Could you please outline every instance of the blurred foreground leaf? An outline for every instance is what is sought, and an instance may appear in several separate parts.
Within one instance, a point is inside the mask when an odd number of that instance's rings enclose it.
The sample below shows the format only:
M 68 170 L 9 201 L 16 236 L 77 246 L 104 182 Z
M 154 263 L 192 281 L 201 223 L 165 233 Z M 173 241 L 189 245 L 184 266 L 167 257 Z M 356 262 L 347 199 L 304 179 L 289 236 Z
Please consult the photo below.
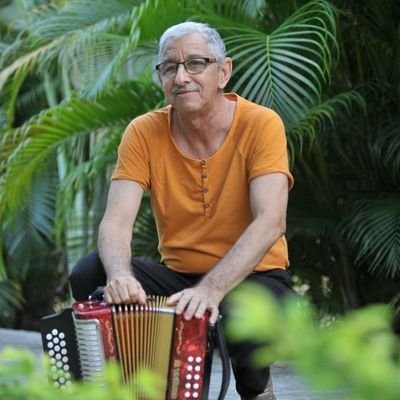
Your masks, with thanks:
M 111 363 L 106 366 L 103 378 L 87 382 L 74 382 L 70 385 L 61 389 L 53 386 L 45 376 L 49 366 L 45 358 L 39 363 L 33 354 L 25 350 L 6 348 L 0 354 L 0 399 L 15 400 L 97 400 L 135 400 L 129 387 L 121 383 L 121 374 L 117 364 Z M 149 370 L 142 370 L 132 379 L 132 385 L 140 388 L 148 400 L 158 400 L 162 397 L 159 390 L 161 379 Z
M 375 305 L 349 313 L 328 327 L 322 327 L 318 324 L 314 307 L 298 297 L 289 297 L 280 305 L 259 286 L 248 284 L 232 293 L 231 304 L 232 318 L 228 325 L 228 336 L 235 341 L 249 339 L 262 344 L 252 359 L 259 365 L 267 365 L 277 360 L 287 361 L 299 374 L 304 376 L 317 390 L 345 390 L 347 400 L 361 400 L 376 399 L 395 400 L 400 398 L 400 342 L 391 329 L 391 314 L 387 306 Z

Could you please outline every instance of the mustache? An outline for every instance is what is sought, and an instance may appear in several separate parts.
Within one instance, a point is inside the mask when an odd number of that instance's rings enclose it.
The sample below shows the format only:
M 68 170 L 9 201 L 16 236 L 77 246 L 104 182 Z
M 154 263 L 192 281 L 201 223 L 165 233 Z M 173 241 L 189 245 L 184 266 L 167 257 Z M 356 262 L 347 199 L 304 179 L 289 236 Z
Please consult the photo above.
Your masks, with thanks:
M 187 85 L 181 86 L 183 85 L 177 85 L 175 83 L 171 90 L 173 95 L 175 95 L 179 93 L 179 92 L 188 91 L 196 91 L 199 89 L 194 85 Z

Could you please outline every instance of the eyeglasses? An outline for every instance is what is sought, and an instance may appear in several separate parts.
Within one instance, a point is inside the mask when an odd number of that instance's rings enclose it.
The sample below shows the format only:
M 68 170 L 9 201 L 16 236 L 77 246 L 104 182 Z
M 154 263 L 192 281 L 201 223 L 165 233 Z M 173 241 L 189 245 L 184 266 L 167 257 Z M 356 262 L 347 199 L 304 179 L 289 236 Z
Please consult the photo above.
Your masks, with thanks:
M 166 62 L 156 65 L 156 70 L 159 71 L 160 75 L 168 79 L 173 78 L 176 74 L 181 63 L 184 67 L 186 72 L 190 74 L 198 74 L 204 71 L 209 64 L 216 62 L 216 58 L 199 57 L 197 58 L 192 58 L 188 60 L 181 62 Z

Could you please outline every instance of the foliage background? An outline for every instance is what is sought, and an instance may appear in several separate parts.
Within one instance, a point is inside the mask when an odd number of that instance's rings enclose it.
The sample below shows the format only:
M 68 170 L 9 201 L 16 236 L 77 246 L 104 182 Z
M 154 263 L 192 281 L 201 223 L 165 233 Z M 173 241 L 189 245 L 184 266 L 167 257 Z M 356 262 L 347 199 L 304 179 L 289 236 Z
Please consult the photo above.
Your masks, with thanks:
M 109 178 L 115 159 L 116 149 L 125 126 L 135 116 L 165 104 L 153 72 L 157 38 L 171 24 L 190 19 L 205 21 L 216 27 L 226 41 L 228 53 L 234 60 L 235 72 L 229 88 L 252 100 L 277 110 L 285 122 L 296 185 L 289 198 L 288 232 L 292 269 L 298 290 L 305 293 L 318 307 L 322 315 L 332 315 L 374 302 L 389 302 L 396 308 L 399 303 L 400 247 L 400 138 L 399 101 L 400 91 L 399 0 L 349 2 L 342 0 L 323 1 L 267 0 L 182 1 L 80 0 L 2 0 L 0 4 L 0 278 L 0 324 L 7 327 L 35 329 L 39 318 L 68 300 L 67 274 L 79 257 L 95 248 L 97 226 L 103 213 Z M 157 256 L 157 240 L 149 202 L 146 197 L 136 226 L 133 247 L 136 255 L 153 258 Z

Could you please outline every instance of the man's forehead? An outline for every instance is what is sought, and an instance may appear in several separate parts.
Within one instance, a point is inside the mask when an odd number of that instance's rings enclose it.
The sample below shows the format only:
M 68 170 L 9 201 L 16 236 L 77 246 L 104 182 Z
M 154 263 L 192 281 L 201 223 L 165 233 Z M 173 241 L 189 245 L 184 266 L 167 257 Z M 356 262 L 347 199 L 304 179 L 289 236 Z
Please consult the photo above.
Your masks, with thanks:
M 189 55 L 195 55 L 204 56 L 206 51 L 208 55 L 208 46 L 207 42 L 202 35 L 196 33 L 192 33 L 170 41 L 165 45 L 164 53 L 164 57 L 171 56 L 177 53 L 182 51 Z

